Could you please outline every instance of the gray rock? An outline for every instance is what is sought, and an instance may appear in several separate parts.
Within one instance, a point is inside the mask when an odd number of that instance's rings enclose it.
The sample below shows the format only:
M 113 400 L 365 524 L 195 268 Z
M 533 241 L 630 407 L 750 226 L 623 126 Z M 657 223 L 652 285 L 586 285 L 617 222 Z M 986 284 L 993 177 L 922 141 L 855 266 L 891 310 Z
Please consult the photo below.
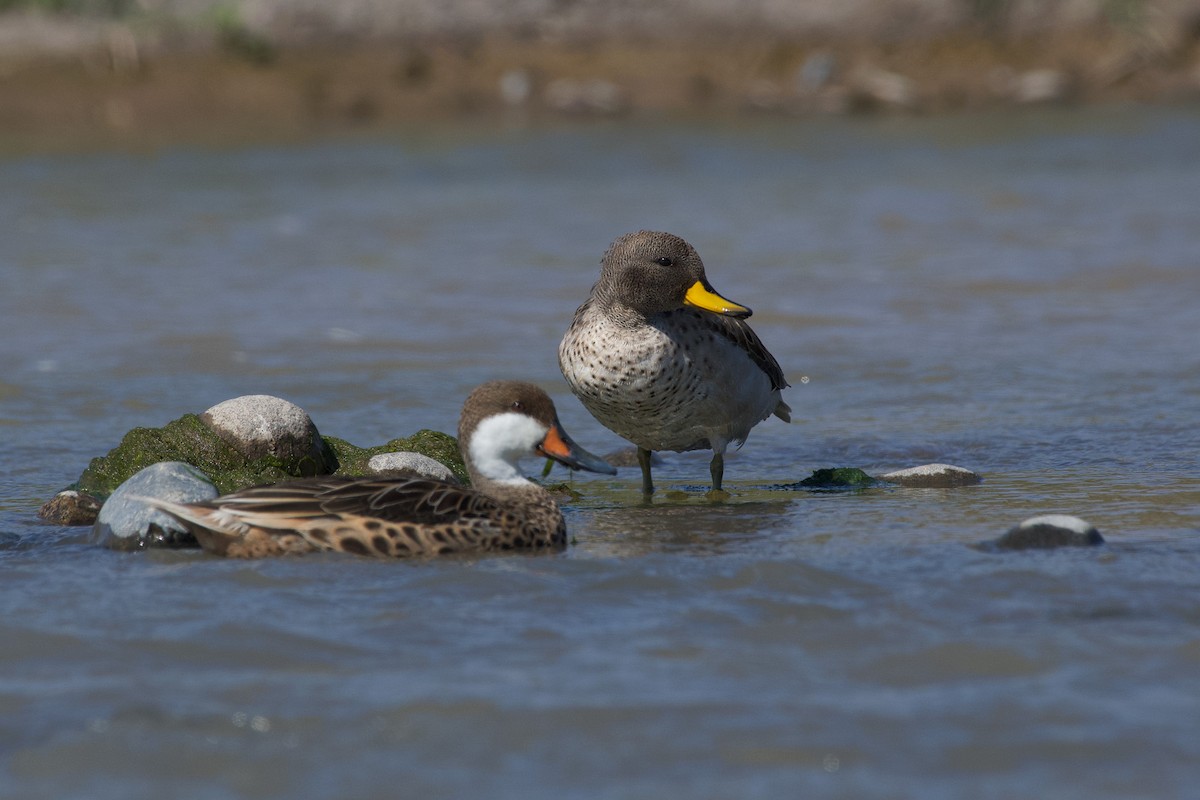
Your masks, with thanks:
M 377 474 L 387 476 L 412 476 L 430 478 L 451 483 L 459 483 L 451 470 L 440 462 L 423 454 L 411 452 L 390 452 L 374 456 L 368 461 L 367 468 Z
M 320 465 L 324 464 L 322 441 L 314 424 L 306 412 L 291 402 L 269 395 L 247 395 L 227 400 L 212 407 L 200 415 L 200 419 L 228 444 L 250 460 L 271 456 L 286 464 L 290 464 L 306 459 L 311 459 Z M 317 474 L 326 470 L 318 469 Z
M 1105 541 L 1097 529 L 1089 523 L 1078 517 L 1059 514 L 1035 516 L 1027 519 L 991 543 L 992 548 L 1013 550 L 1034 549 L 1051 549 L 1061 547 L 1083 547 L 1100 545 Z
M 132 550 L 153 547 L 197 547 L 197 541 L 179 522 L 163 511 L 150 507 L 139 497 L 152 497 L 181 502 L 195 502 L 211 500 L 218 496 L 218 491 L 203 473 L 183 462 L 168 461 L 153 464 L 136 473 L 117 488 L 101 508 L 93 528 L 92 542 L 118 550 Z
M 933 463 L 895 471 L 879 476 L 879 480 L 895 483 L 903 486 L 917 488 L 953 488 L 978 484 L 983 480 L 979 474 L 961 467 L 938 463 Z

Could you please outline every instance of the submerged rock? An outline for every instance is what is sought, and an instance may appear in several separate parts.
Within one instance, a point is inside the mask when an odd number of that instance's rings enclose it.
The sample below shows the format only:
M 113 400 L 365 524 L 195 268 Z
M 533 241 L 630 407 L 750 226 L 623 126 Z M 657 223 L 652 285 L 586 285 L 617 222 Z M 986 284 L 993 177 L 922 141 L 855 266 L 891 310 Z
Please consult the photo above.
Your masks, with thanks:
M 879 476 L 879 480 L 914 488 L 953 488 L 978 484 L 982 482 L 982 478 L 979 474 L 964 468 L 947 464 L 933 463 L 895 471 Z
M 828 489 L 843 489 L 866 488 L 876 485 L 877 481 L 861 469 L 855 468 L 827 468 L 816 470 L 807 478 L 783 488 Z
M 1094 526 L 1079 517 L 1060 514 L 1052 514 L 1029 518 L 1010 530 L 1002 536 L 986 545 L 988 549 L 1022 550 L 1027 549 L 1050 549 L 1062 547 L 1084 547 L 1101 545 L 1106 541 Z
M 978 474 L 964 468 L 945 464 L 928 464 L 892 472 L 875 478 L 859 468 L 828 468 L 815 470 L 809 477 L 795 483 L 778 487 L 785 489 L 814 489 L 821 490 L 870 488 L 887 482 L 907 487 L 926 488 L 948 488 L 978 484 L 983 480 Z
M 181 502 L 197 502 L 211 500 L 218 496 L 218 490 L 202 472 L 183 462 L 170 461 L 153 464 L 135 474 L 115 489 L 101 508 L 93 528 L 92 542 L 118 550 L 133 550 L 154 547 L 198 547 L 197 541 L 175 518 L 145 503 L 139 497 L 152 497 Z

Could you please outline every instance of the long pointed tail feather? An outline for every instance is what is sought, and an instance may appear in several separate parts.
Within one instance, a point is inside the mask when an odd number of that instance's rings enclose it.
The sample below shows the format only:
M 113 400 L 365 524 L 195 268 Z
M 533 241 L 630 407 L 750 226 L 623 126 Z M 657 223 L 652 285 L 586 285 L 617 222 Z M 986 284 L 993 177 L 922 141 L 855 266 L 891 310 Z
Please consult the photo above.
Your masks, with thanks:
M 174 517 L 194 536 L 204 549 L 222 555 L 226 554 L 231 543 L 237 542 L 245 538 L 254 528 L 237 516 L 230 514 L 219 507 L 210 507 L 186 504 L 148 496 L 132 496 L 129 498 L 145 503 Z

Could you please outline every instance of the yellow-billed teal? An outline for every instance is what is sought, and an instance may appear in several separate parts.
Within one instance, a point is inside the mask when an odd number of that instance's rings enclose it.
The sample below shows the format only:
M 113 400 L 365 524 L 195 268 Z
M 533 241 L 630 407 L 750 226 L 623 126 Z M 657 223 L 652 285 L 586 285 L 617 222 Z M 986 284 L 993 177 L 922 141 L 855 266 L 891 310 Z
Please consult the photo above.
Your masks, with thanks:
M 549 493 L 520 474 L 517 462 L 528 456 L 546 456 L 573 468 L 615 475 L 615 469 L 573 442 L 560 425 L 553 402 L 545 392 L 531 384 L 513 381 L 493 381 L 477 387 L 464 402 L 459 425 L 459 445 L 473 483 L 470 488 L 425 478 L 319 477 L 251 488 L 200 503 L 180 504 L 153 498 L 142 498 L 176 517 L 194 534 L 204 548 L 220 555 L 247 558 L 319 551 L 341 551 L 365 556 L 400 557 L 475 551 L 558 548 L 566 545 L 566 527 L 561 511 Z
M 559 347 L 559 366 L 572 391 L 599 422 L 637 446 L 645 494 L 652 494 L 651 451 L 711 449 L 714 453 L 710 467 L 713 490 L 722 490 L 725 450 L 730 443 L 742 444 L 753 426 L 773 415 L 790 422 L 790 407 L 782 400 L 781 390 L 789 386 L 778 363 L 745 320 L 751 309 L 723 298 L 709 283 L 699 254 L 687 241 L 668 233 L 643 231 L 618 237 L 603 257 L 600 277 L 587 300 L 579 307 Z

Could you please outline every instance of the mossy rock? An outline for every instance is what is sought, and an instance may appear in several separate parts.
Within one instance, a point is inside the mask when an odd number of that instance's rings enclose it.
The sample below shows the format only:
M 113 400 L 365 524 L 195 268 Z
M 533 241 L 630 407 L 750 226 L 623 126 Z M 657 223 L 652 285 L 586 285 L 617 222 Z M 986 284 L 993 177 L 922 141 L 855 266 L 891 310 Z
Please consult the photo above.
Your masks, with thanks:
M 159 428 L 134 428 L 105 456 L 94 458 L 77 481 L 44 505 L 39 513 L 43 518 L 62 524 L 92 524 L 100 506 L 118 486 L 151 464 L 166 461 L 180 461 L 192 465 L 208 476 L 221 495 L 251 486 L 275 483 L 295 478 L 332 474 L 351 475 L 371 474 L 367 466 L 370 459 L 377 454 L 400 451 L 421 453 L 444 464 L 462 484 L 469 485 L 469 477 L 455 438 L 444 433 L 423 429 L 408 437 L 398 438 L 376 447 L 363 448 L 333 437 L 322 437 L 311 455 L 286 461 L 274 456 L 265 456 L 251 460 L 220 438 L 197 414 L 187 414 Z
M 877 485 L 877 480 L 858 468 L 826 468 L 816 470 L 808 477 L 792 485 L 796 488 L 817 489 L 859 489 Z
M 120 444 L 103 457 L 94 458 L 73 488 L 103 500 L 124 481 L 147 466 L 162 461 L 182 461 L 194 466 L 206 474 L 222 494 L 257 484 L 274 483 L 291 478 L 327 474 L 338 468 L 336 453 L 324 443 L 319 449 L 320 458 L 307 456 L 288 463 L 271 455 L 249 461 L 215 433 L 196 414 L 186 414 L 160 428 L 134 428 L 125 435 Z
M 397 438 L 378 448 L 372 454 L 387 452 L 404 451 L 420 453 L 440 462 L 450 469 L 457 479 L 464 485 L 470 485 L 470 478 L 460 453 L 458 439 L 447 434 L 427 429 L 422 429 L 408 437 Z

